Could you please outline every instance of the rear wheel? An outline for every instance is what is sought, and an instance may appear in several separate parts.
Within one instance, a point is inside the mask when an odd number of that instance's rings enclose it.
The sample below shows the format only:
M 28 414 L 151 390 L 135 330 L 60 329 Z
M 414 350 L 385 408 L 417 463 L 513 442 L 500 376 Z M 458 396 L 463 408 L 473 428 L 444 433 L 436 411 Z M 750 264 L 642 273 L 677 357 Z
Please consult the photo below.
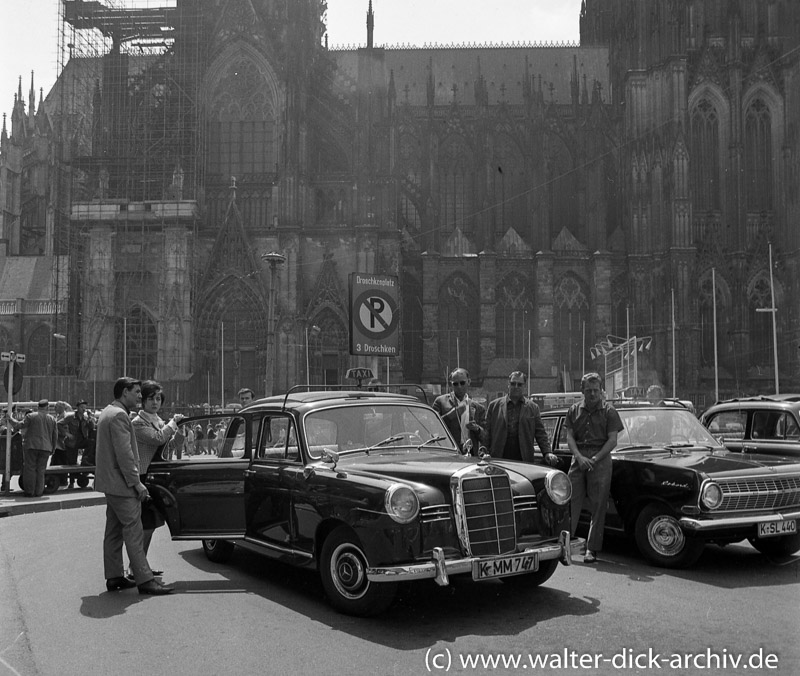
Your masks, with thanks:
M 539 586 L 546 582 L 554 573 L 558 566 L 558 560 L 553 560 L 541 561 L 538 570 L 532 573 L 517 575 L 501 578 L 502 582 L 510 587 L 522 589 L 531 589 Z
M 367 616 L 379 613 L 386 609 L 392 602 L 396 593 L 397 582 L 371 582 L 367 576 L 368 562 L 355 534 L 345 527 L 339 527 L 330 534 L 323 544 L 320 563 L 320 573 L 323 586 L 330 603 L 339 611 L 349 615 Z
M 76 480 L 77 484 L 80 488 L 86 488 L 89 484 L 90 478 L 86 475 L 79 475 Z
M 635 538 L 637 546 L 646 559 L 658 566 L 669 568 L 681 568 L 690 566 L 700 557 L 705 545 L 704 541 L 686 538 L 678 520 L 671 511 L 665 506 L 657 504 L 651 504 L 646 506 L 638 516 L 635 526 Z
M 57 475 L 45 475 L 45 484 L 44 493 L 51 494 L 57 491 L 61 484 L 61 477 Z
M 756 550 L 763 554 L 770 556 L 781 556 L 790 555 L 800 550 L 800 533 L 792 535 L 769 538 L 749 538 L 749 541 Z
M 215 539 L 202 540 L 203 551 L 210 561 L 217 563 L 226 563 L 231 557 L 235 546 L 228 541 Z

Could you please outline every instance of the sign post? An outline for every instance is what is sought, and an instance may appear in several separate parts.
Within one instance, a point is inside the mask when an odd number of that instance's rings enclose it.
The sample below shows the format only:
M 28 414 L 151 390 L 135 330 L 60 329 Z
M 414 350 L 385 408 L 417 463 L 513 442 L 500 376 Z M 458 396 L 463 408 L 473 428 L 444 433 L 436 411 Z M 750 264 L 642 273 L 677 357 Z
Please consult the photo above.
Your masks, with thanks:
M 13 395 L 21 388 L 21 378 L 17 378 L 20 382 L 18 386 L 14 376 L 14 367 L 15 363 L 21 364 L 25 362 L 25 355 L 11 351 L 0 353 L 0 360 L 8 362 L 8 366 L 5 375 L 4 381 L 8 394 L 8 399 L 6 415 L 6 446 L 5 465 L 2 486 L 2 491 L 6 493 L 10 493 L 11 465 L 11 452 L 13 429 L 10 422 L 12 416 L 13 402 Z
M 387 357 L 396 356 L 399 351 L 399 340 L 398 329 L 399 321 L 398 282 L 395 276 L 358 273 L 351 273 L 349 280 L 350 310 L 350 354 L 374 357 Z

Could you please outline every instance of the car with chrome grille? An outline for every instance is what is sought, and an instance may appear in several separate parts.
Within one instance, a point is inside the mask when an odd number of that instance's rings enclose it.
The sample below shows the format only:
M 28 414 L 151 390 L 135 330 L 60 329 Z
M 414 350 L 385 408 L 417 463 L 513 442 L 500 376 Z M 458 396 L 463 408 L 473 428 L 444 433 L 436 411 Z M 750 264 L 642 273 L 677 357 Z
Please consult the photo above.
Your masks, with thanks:
M 800 517 L 800 463 L 778 456 L 736 453 L 728 450 L 679 402 L 666 401 L 661 404 L 624 400 L 612 402 L 624 425 L 612 455 L 612 481 L 606 521 L 606 533 L 622 534 L 633 540 L 643 556 L 655 565 L 671 568 L 688 567 L 698 559 L 707 543 L 726 544 L 747 540 L 759 551 L 770 556 L 785 556 L 800 551 L 798 524 Z M 564 423 L 567 408 L 542 412 L 542 418 L 562 470 L 567 471 L 571 460 Z
M 260 400 L 236 412 L 185 419 L 187 427 L 220 429 L 213 445 L 194 453 L 190 446 L 157 456 L 151 464 L 145 481 L 157 509 L 162 512 L 174 540 L 200 540 L 209 560 L 226 563 L 238 546 L 287 563 L 318 571 L 328 600 L 337 609 L 348 614 L 369 615 L 383 611 L 392 602 L 399 582 L 429 579 L 446 586 L 452 576 L 465 576 L 477 581 L 499 579 L 508 584 L 528 587 L 540 585 L 584 547 L 583 539 L 569 537 L 570 481 L 562 471 L 524 463 L 464 456 L 434 410 L 415 396 L 358 390 L 350 391 L 294 391 Z

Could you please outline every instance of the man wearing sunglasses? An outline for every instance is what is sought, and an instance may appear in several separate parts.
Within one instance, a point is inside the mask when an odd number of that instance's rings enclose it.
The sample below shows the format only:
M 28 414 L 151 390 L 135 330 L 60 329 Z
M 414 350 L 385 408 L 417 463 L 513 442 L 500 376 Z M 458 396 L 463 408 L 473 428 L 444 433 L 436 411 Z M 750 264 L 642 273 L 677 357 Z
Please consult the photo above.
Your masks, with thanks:
M 486 410 L 482 405 L 472 400 L 468 394 L 470 379 L 468 371 L 463 368 L 457 368 L 451 372 L 449 379 L 452 391 L 436 398 L 432 405 L 458 444 L 463 454 L 477 454 L 485 422 Z
M 542 421 L 538 405 L 524 396 L 528 379 L 525 374 L 519 371 L 514 371 L 509 375 L 508 394 L 490 402 L 488 409 L 485 437 L 487 444 L 487 452 L 493 457 L 534 463 L 534 441 L 538 445 L 546 463 L 552 466 L 558 465 L 558 457 L 551 452 L 550 441 Z

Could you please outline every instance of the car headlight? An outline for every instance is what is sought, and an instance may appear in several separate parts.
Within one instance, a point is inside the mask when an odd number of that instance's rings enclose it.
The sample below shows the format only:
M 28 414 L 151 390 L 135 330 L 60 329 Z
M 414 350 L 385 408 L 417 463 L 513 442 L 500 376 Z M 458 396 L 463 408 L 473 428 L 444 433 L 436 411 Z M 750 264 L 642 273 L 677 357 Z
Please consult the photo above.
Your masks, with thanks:
M 559 470 L 552 470 L 545 476 L 545 487 L 548 495 L 556 505 L 564 505 L 570 500 L 572 491 L 571 487 L 571 483 L 567 475 L 563 472 Z
M 718 484 L 712 481 L 706 481 L 701 488 L 700 497 L 701 504 L 707 508 L 712 510 L 717 508 L 721 505 L 723 497 L 722 490 Z
M 419 500 L 417 494 L 409 487 L 399 484 L 394 484 L 388 490 L 385 497 L 385 508 L 390 517 L 396 521 L 403 524 L 408 523 L 415 519 L 419 512 Z

